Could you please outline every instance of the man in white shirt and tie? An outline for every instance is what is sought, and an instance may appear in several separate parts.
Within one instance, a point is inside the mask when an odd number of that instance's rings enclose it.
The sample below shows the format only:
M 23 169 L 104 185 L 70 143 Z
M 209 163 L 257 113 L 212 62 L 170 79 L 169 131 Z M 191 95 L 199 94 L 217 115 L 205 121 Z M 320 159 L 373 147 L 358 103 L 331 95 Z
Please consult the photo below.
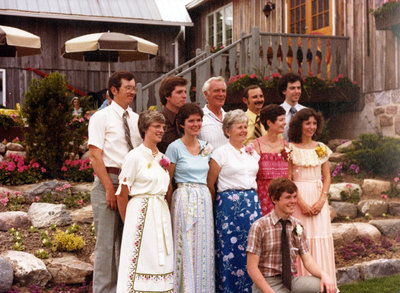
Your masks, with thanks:
M 90 158 L 96 175 L 91 193 L 91 200 L 93 212 L 95 229 L 97 238 L 96 242 L 94 260 L 93 293 L 109 293 L 116 292 L 117 276 L 122 229 L 122 222 L 118 212 L 115 193 L 119 183 L 118 176 L 125 157 L 131 149 L 138 146 L 142 141 L 139 134 L 138 125 L 138 114 L 132 111 L 129 106 L 132 102 L 136 93 L 136 86 L 133 73 L 128 72 L 115 72 L 110 77 L 108 83 L 109 94 L 113 100 L 109 106 L 95 113 L 89 120 L 89 137 L 88 141 Z
M 302 78 L 298 74 L 292 73 L 287 73 L 280 78 L 278 85 L 278 89 L 281 97 L 285 99 L 281 106 L 285 109 L 286 113 L 286 124 L 283 136 L 284 136 L 285 140 L 288 140 L 288 131 L 290 122 L 293 116 L 300 110 L 306 107 L 298 103 L 302 93 L 303 87 L 303 82 Z
M 224 144 L 228 142 L 228 140 L 225 136 L 222 129 L 222 123 L 225 115 L 225 111 L 222 108 L 224 105 L 226 98 L 226 84 L 224 78 L 220 76 L 216 77 L 212 77 L 205 82 L 203 86 L 202 91 L 208 103 L 203 108 L 204 113 L 202 127 L 199 135 L 199 139 L 209 142 L 212 146 L 215 149 Z

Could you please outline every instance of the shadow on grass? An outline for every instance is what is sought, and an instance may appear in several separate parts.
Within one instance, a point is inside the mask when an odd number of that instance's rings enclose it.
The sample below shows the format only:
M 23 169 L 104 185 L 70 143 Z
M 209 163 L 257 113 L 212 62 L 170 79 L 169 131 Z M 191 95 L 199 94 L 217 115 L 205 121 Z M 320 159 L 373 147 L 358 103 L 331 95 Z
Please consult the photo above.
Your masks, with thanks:
M 343 293 L 400 293 L 400 274 L 380 278 L 376 278 L 351 284 L 343 285 L 339 286 L 340 292 Z

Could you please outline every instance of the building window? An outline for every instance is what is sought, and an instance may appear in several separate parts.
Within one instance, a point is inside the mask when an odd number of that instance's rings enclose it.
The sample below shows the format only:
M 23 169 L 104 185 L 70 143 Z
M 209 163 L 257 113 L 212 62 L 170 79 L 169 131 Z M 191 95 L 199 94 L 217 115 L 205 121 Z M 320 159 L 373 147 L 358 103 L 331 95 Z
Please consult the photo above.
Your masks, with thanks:
M 333 34 L 332 33 L 332 0 L 288 0 L 288 11 L 289 33 L 308 34 L 313 32 L 317 32 L 329 35 Z
M 1 105 L 6 106 L 6 70 L 4 69 L 0 69 L 0 101 Z
M 233 29 L 233 7 L 231 3 L 215 11 L 207 16 L 207 24 L 206 22 L 207 30 L 207 39 L 208 43 L 211 47 L 215 47 L 219 48 L 221 46 L 226 46 L 232 43 Z

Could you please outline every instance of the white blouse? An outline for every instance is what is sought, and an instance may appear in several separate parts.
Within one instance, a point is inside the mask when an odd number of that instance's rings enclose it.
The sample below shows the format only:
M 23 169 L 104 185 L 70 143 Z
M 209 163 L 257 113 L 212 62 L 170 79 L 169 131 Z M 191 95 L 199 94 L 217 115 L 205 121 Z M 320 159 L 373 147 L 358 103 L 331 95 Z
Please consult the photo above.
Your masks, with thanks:
M 220 192 L 231 189 L 241 189 L 239 190 L 253 189 L 257 189 L 256 178 L 259 166 L 258 163 L 260 156 L 253 150 L 252 154 L 246 152 L 244 147 L 239 151 L 234 148 L 229 142 L 214 151 L 212 157 L 221 168 L 217 182 L 217 186 L 218 192 Z
M 140 146 L 130 151 L 124 161 L 121 172 L 119 176 L 119 186 L 116 195 L 120 194 L 122 185 L 126 185 L 129 191 L 129 195 L 165 195 L 167 191 L 170 180 L 168 171 L 161 166 L 159 162 L 165 155 L 159 152 L 155 158 L 152 155 L 152 151 L 142 144 Z

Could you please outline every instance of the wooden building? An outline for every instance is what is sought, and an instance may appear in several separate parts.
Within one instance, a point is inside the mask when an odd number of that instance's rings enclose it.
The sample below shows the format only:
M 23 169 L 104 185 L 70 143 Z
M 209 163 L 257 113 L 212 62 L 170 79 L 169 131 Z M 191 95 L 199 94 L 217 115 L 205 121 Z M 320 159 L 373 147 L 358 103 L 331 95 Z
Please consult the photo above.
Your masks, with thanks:
M 41 37 L 42 53 L 34 56 L 17 58 L 0 57 L 0 75 L 5 78 L 5 86 L 1 91 L 7 104 L 7 108 L 14 108 L 17 102 L 21 102 L 32 78 L 42 78 L 34 71 L 29 71 L 24 68 L 33 68 L 47 74 L 57 71 L 65 75 L 70 85 L 84 92 L 96 92 L 106 88 L 108 76 L 108 62 L 84 62 L 61 58 L 61 49 L 65 41 L 86 34 L 111 31 L 135 35 L 156 43 L 159 47 L 158 56 L 148 61 L 141 61 L 118 63 L 111 63 L 111 71 L 128 70 L 135 73 L 137 81 L 145 84 L 175 67 L 178 63 L 183 61 L 184 54 L 180 51 L 184 49 L 184 27 L 193 25 L 184 4 L 180 0 L 176 1 L 134 0 L 127 1 L 119 0 L 86 0 L 72 1 L 16 0 L 14 1 L 0 1 L 0 24 L 19 28 L 28 31 Z M 0 102 L 4 99 L 1 95 Z

